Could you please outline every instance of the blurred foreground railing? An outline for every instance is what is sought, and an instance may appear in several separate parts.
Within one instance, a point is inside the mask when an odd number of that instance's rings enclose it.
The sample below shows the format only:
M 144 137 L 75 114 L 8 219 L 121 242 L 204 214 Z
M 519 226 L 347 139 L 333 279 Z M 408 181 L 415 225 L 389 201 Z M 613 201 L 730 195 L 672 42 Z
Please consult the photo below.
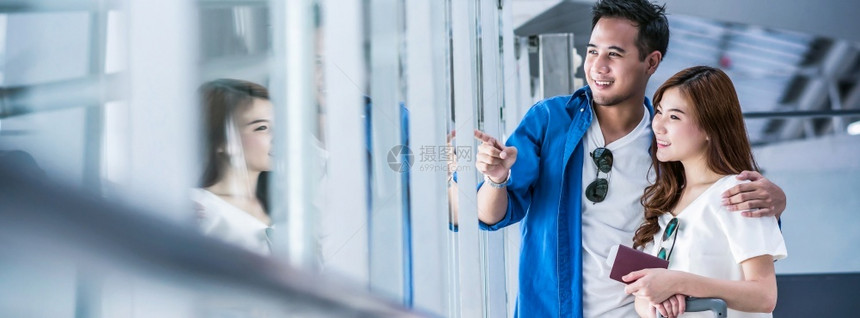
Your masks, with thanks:
M 187 226 L 155 218 L 153 214 L 120 204 L 109 202 L 80 190 L 72 189 L 47 181 L 38 169 L 4 161 L 0 166 L 0 316 L 83 317 L 405 317 L 419 316 L 392 303 L 370 296 L 368 292 L 311 272 L 295 269 L 276 259 L 263 257 L 200 235 L 190 221 Z

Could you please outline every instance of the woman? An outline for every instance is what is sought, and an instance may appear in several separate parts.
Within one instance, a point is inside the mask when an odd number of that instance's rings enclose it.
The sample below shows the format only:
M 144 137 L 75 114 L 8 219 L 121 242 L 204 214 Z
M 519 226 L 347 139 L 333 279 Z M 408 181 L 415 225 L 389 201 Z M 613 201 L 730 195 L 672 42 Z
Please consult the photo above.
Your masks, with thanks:
M 741 172 L 758 168 L 752 155 L 736 93 L 729 77 L 717 68 L 699 66 L 686 69 L 676 74 L 660 87 L 654 95 L 655 115 L 651 124 L 655 137 L 651 150 L 656 182 L 647 188 L 641 200 L 645 208 L 645 221 L 634 235 L 634 248 L 640 248 L 669 261 L 669 269 L 646 269 L 625 275 L 626 292 L 636 296 L 636 309 L 641 317 L 655 316 L 655 309 L 665 316 L 675 317 L 683 313 L 685 296 L 724 299 L 729 306 L 728 317 L 771 317 L 778 296 L 773 261 L 786 257 L 785 245 L 775 218 L 746 218 L 721 206 L 721 193 L 741 182 L 734 177 Z M 688 317 L 712 313 L 688 313 L 683 316 Z
M 201 85 L 200 92 L 204 118 L 206 162 L 200 189 L 194 189 L 193 198 L 196 203 L 202 229 L 206 234 L 266 255 L 271 253 L 267 232 L 271 222 L 267 210 L 266 171 L 270 170 L 270 154 L 272 135 L 273 108 L 266 88 L 255 83 L 231 79 L 220 79 Z

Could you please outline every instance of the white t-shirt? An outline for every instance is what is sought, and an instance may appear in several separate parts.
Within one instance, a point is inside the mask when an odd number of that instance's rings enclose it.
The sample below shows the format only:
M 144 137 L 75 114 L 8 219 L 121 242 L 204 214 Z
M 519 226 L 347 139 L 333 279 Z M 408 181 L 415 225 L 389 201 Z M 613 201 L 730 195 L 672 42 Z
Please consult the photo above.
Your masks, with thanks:
M 244 211 L 234 206 L 212 193 L 204 189 L 192 189 L 192 200 L 196 203 L 196 207 L 200 220 L 200 228 L 204 234 L 244 248 L 262 255 L 271 255 L 271 250 L 267 233 L 268 225 Z
M 584 317 L 635 317 L 634 298 L 624 293 L 625 285 L 609 278 L 610 267 L 605 262 L 612 246 L 619 244 L 631 246 L 634 233 L 644 219 L 643 209 L 640 203 L 640 199 L 646 186 L 650 185 L 648 176 L 652 159 L 648 151 L 652 140 L 650 116 L 646 108 L 638 126 L 626 136 L 606 146 L 596 115 L 584 137 L 585 153 L 582 174 L 582 188 L 584 189 L 596 179 L 597 167 L 590 155 L 597 147 L 605 147 L 612 152 L 614 161 L 609 174 L 601 172 L 599 177 L 608 179 L 609 190 L 603 202 L 594 203 L 587 199 L 583 190 L 582 201 L 583 308 Z
M 775 217 L 752 218 L 743 216 L 737 212 L 730 212 L 721 205 L 721 194 L 730 188 L 746 181 L 738 181 L 735 175 L 729 175 L 718 180 L 677 215 L 679 226 L 673 249 L 668 241 L 666 248 L 673 250 L 669 259 L 669 269 L 683 271 L 712 278 L 738 281 L 743 280 L 743 272 L 740 263 L 750 258 L 763 255 L 771 255 L 775 261 L 787 257 L 786 247 Z M 664 229 L 673 216 L 667 212 L 658 219 L 661 229 L 655 236 L 654 241 L 644 248 L 653 255 L 657 255 L 661 246 L 653 242 L 661 242 Z M 727 317 L 772 317 L 772 314 L 752 313 L 742 312 L 728 309 Z M 686 313 L 680 317 L 714 317 L 712 312 Z

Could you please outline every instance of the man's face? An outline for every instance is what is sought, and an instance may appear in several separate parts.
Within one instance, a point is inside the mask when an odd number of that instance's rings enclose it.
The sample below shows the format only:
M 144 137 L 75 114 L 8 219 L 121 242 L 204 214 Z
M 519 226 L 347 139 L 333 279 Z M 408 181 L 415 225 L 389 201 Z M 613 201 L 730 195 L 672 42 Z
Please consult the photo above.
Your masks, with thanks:
M 656 67 L 652 53 L 644 61 L 640 60 L 639 51 L 636 45 L 636 38 L 638 34 L 638 29 L 631 21 L 621 18 L 601 18 L 595 25 L 588 45 L 584 68 L 587 83 L 591 88 L 595 105 L 606 106 L 617 105 L 626 102 L 632 102 L 634 98 L 639 99 L 634 102 L 641 104 L 647 82 Z M 658 55 L 655 63 L 659 63 Z

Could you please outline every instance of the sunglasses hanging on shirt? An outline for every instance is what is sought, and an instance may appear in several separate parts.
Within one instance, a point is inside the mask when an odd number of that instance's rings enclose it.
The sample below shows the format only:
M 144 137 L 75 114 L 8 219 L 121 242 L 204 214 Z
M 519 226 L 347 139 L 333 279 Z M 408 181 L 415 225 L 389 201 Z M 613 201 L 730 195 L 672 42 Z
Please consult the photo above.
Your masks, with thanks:
M 608 192 L 608 180 L 605 178 L 598 178 L 600 172 L 608 173 L 612 170 L 613 158 L 612 152 L 608 149 L 603 147 L 598 147 L 590 155 L 598 169 L 596 179 L 590 184 L 586 188 L 585 192 L 586 198 L 594 203 L 602 202 L 605 199 Z
M 664 230 L 662 237 L 661 246 L 657 256 L 662 259 L 668 261 L 671 256 L 675 243 L 678 231 L 679 224 L 679 220 L 676 218 L 672 218 L 669 222 Z M 666 243 L 671 237 L 671 244 L 667 254 L 665 246 L 670 245 Z

